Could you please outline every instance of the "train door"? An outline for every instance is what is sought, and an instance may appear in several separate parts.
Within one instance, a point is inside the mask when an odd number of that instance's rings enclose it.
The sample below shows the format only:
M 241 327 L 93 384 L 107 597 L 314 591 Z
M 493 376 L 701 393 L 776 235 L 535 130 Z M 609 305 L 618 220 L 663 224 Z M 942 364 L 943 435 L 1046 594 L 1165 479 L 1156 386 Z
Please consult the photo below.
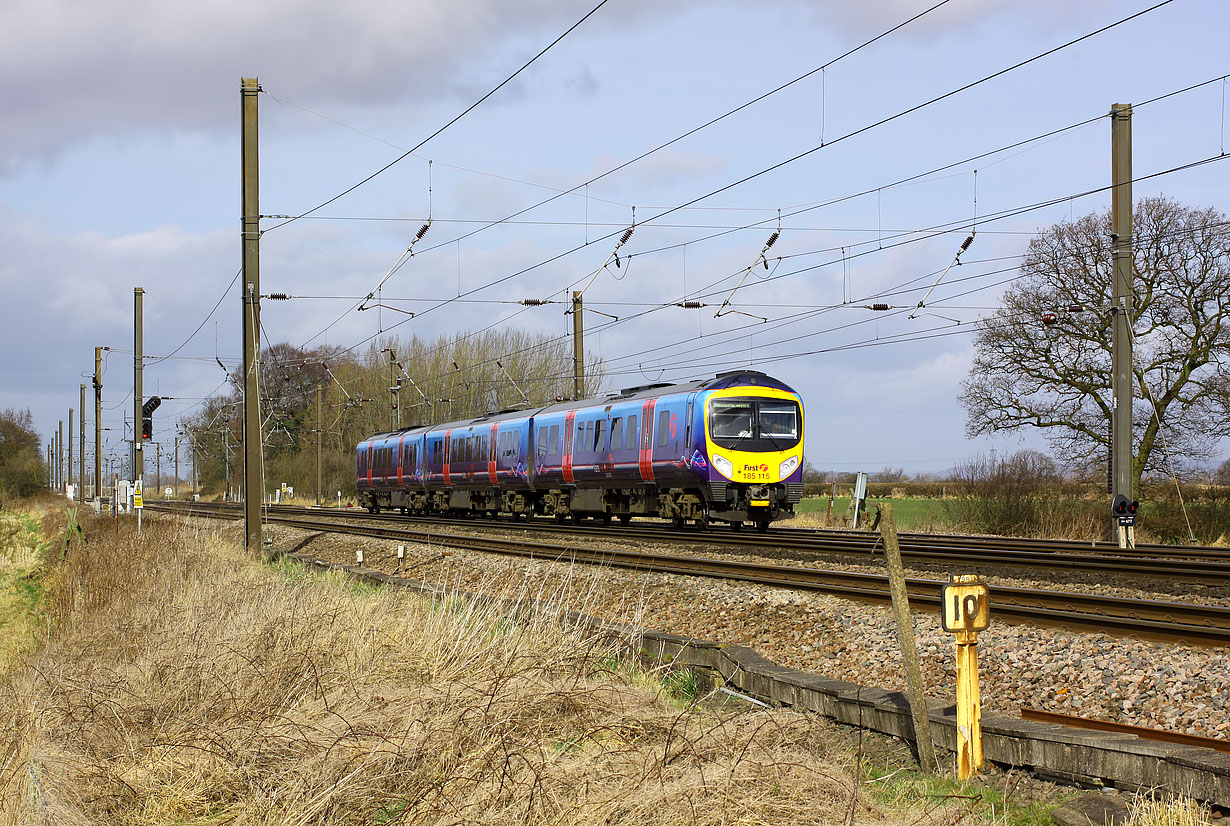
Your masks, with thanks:
M 450 456 L 452 441 L 452 430 L 446 430 L 444 435 L 443 458 L 442 470 L 444 484 L 447 488 L 450 484 Z
M 405 444 L 406 436 L 403 434 L 398 440 L 396 452 L 397 462 L 397 483 L 399 487 L 403 486 L 405 463 L 406 465 L 406 457 Z
M 495 423 L 491 425 L 490 433 L 488 455 L 488 469 L 490 482 L 493 486 L 498 484 L 497 465 L 497 454 L 499 438 L 499 424 Z
M 565 416 L 564 427 L 564 443 L 562 459 L 562 467 L 564 482 L 570 484 L 574 484 L 573 459 L 573 454 L 575 446 L 574 421 L 576 415 L 575 411 L 568 411 Z
M 639 451 L 639 460 L 641 480 L 645 482 L 653 482 L 654 478 L 652 453 L 653 447 L 653 419 L 657 399 L 644 400 L 642 407 L 640 446 Z

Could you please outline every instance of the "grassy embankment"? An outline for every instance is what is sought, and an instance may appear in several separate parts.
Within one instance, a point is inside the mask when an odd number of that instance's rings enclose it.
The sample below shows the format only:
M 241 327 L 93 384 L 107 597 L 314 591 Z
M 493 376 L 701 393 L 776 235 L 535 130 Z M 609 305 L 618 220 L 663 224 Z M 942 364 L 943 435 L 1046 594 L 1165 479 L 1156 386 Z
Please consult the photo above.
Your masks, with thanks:
M 339 577 L 255 563 L 215 532 L 151 519 L 139 539 L 126 520 L 118 540 L 109 525 L 87 525 L 88 545 L 76 539 L 45 575 L 47 639 L 0 687 L 0 823 L 214 824 L 389 823 L 584 824 L 917 822 L 919 812 L 884 808 L 862 785 L 847 741 L 822 721 L 792 712 L 719 711 L 689 702 L 686 681 L 664 681 L 626 664 L 548 611 L 516 624 L 489 607 L 460 599 L 436 605 L 417 596 L 354 585 Z M 921 822 L 951 822 L 950 806 L 942 804 Z
M 491 606 L 456 597 L 443 603 L 351 582 L 337 575 L 251 561 L 220 533 L 156 520 L 137 538 L 128 519 L 117 539 L 110 522 L 88 524 L 89 543 L 75 537 L 61 556 L 62 518 L 43 527 L 55 551 L 34 592 L 13 577 L 27 623 L 7 678 L 0 676 L 0 824 L 53 823 L 151 824 L 304 823 L 661 824 L 993 823 L 1027 826 L 1049 822 L 1044 806 L 1017 806 L 991 790 L 858 759 L 850 737 L 808 715 L 782 711 L 721 710 L 696 701 L 694 680 L 644 671 L 565 624 L 549 609 L 514 624 Z M 38 560 L 35 521 L 21 519 L 25 565 Z M 47 634 L 33 634 L 42 615 Z M 509 593 L 522 601 L 542 594 Z
M 35 515 L 26 513 L 0 513 L 0 675 L 7 671 L 11 663 L 35 648 L 42 619 L 43 592 L 40 563 L 47 548 L 40 539 L 39 520 Z

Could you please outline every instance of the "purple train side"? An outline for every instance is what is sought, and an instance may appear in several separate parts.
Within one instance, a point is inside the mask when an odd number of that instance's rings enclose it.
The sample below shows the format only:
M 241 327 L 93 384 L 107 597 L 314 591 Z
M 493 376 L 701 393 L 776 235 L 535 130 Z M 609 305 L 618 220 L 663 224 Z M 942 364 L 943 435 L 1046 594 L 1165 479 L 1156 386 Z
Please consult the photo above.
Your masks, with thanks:
M 783 383 L 757 371 L 731 371 L 703 381 L 633 387 L 605 397 L 563 402 L 539 409 L 504 411 L 475 419 L 376 434 L 356 445 L 358 499 L 368 510 L 397 509 L 404 513 L 552 515 L 559 520 L 593 517 L 609 523 L 616 517 L 625 525 L 634 515 L 670 518 L 674 523 L 724 521 L 736 528 L 749 521 L 764 531 L 773 520 L 791 517 L 802 494 L 803 410 L 801 396 Z

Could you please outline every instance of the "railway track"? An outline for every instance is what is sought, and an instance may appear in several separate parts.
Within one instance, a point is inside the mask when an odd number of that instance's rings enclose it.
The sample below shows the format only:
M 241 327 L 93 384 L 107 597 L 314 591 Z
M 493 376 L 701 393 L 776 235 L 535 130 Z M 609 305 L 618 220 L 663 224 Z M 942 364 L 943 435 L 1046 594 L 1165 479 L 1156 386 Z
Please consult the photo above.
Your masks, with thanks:
M 594 564 L 634 570 L 737 580 L 772 586 L 825 593 L 870 603 L 890 602 L 887 579 L 884 575 L 726 560 L 694 556 L 599 548 L 570 542 L 543 542 L 526 539 L 455 534 L 368 519 L 366 515 L 342 514 L 312 511 L 308 516 L 282 512 L 275 508 L 266 513 L 269 522 L 310 531 L 337 533 L 553 561 Z M 991 590 L 991 611 L 998 621 L 1208 646 L 1230 645 L 1230 608 L 1216 606 L 998 586 Z M 908 577 L 907 589 L 914 603 L 938 611 L 942 581 Z M 231 519 L 232 511 L 215 507 L 199 508 L 150 503 L 150 509 Z
M 900 533 L 902 557 L 915 563 L 949 565 L 959 561 L 964 572 L 1005 566 L 1096 574 L 1111 574 L 1199 583 L 1209 586 L 1230 586 L 1230 549 L 1208 547 L 1184 547 L 1172 554 L 1173 546 L 1150 545 L 1127 551 L 1106 543 L 1097 544 L 1008 538 Z M 329 515 L 359 521 L 441 527 L 463 526 L 478 530 L 532 530 L 537 534 L 544 534 L 644 540 L 651 543 L 763 549 L 779 553 L 872 557 L 883 548 L 876 533 L 834 530 L 774 529 L 767 534 L 721 530 L 680 530 L 652 524 L 610 527 L 593 524 L 558 523 L 548 520 L 521 522 L 507 520 L 430 518 L 274 505 L 267 513 L 308 516 Z M 238 514 L 237 506 L 220 503 L 192 503 L 192 507 Z

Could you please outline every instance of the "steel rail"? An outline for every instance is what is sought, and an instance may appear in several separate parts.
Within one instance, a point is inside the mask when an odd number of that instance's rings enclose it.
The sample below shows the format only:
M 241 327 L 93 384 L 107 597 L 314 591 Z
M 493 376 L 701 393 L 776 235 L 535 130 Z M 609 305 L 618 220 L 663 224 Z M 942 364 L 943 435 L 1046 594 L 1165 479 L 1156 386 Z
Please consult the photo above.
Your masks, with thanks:
M 1230 754 L 1230 740 L 1173 732 L 1121 723 L 1076 716 L 1045 710 L 1021 707 L 1020 716 L 1023 720 L 1053 723 L 1077 728 L 1135 735 L 1142 739 L 1173 743 L 1195 747 L 1212 749 Z
M 555 544 L 516 539 L 443 533 L 387 525 L 359 525 L 339 522 L 319 513 L 308 519 L 274 513 L 267 514 L 266 521 L 306 530 L 338 533 L 533 558 L 548 561 L 578 562 L 645 571 L 736 580 L 793 589 L 815 591 L 880 604 L 890 599 L 885 575 L 746 562 L 700 557 Z M 1067 592 L 995 586 L 992 590 L 991 603 L 993 615 L 1001 621 L 1204 646 L 1230 645 L 1230 607 L 1169 602 Z M 942 581 L 907 577 L 907 587 L 912 600 L 938 610 Z M 226 516 L 224 510 L 199 509 L 203 515 Z M 150 508 L 182 513 L 182 509 L 150 504 Z
M 1203 558 L 1130 556 L 1116 547 L 1106 546 L 1113 554 L 1061 552 L 1047 549 L 1045 541 L 994 537 L 966 537 L 903 533 L 899 535 L 903 558 L 919 562 L 947 565 L 958 562 L 965 566 L 1002 566 L 1132 576 L 1230 586 L 1230 563 Z M 616 529 L 541 520 L 526 522 L 480 519 L 461 520 L 438 517 L 411 517 L 286 506 L 274 506 L 269 512 L 295 513 L 303 515 L 327 514 L 362 521 L 400 522 L 416 525 L 460 525 L 479 530 L 533 530 L 538 533 L 585 535 L 610 537 L 614 529 L 619 539 L 639 539 L 661 543 L 771 549 L 774 553 L 784 552 L 873 557 L 879 547 L 879 535 L 862 532 L 797 531 L 774 530 L 766 534 L 719 531 L 683 531 L 660 526 L 621 526 Z M 207 507 L 234 507 L 220 503 L 207 503 Z

